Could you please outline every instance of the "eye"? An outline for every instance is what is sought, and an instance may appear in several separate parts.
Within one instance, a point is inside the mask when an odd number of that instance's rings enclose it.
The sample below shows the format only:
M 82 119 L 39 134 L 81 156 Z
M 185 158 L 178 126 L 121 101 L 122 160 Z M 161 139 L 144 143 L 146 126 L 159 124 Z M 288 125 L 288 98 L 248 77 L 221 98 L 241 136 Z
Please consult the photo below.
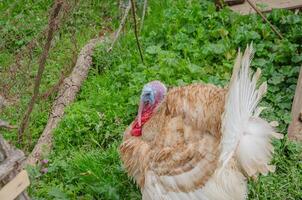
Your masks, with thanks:
M 144 102 L 149 102 L 150 104 L 151 100 L 151 93 L 145 93 L 143 96 Z
M 150 103 L 153 104 L 154 102 L 154 96 L 152 91 L 146 91 L 143 93 L 142 100 L 142 101 L 146 103 Z

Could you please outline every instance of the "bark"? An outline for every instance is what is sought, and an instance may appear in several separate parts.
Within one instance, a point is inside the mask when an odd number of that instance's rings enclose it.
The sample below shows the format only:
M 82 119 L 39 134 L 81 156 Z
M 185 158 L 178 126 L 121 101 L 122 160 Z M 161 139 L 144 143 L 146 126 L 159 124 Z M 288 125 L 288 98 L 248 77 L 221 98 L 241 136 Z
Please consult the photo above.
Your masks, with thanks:
M 92 54 L 93 50 L 96 45 L 104 40 L 103 38 L 96 38 L 98 39 L 93 39 L 87 44 L 83 47 L 79 55 L 75 66 L 73 70 L 69 76 L 64 79 L 63 83 L 60 88 L 57 96 L 52 107 L 52 110 L 50 114 L 48 122 L 34 149 L 24 164 L 34 165 L 38 161 L 51 150 L 52 144 L 52 133 L 53 131 L 61 120 L 64 114 L 65 107 L 74 101 L 77 94 L 83 82 L 86 78 L 92 62 Z

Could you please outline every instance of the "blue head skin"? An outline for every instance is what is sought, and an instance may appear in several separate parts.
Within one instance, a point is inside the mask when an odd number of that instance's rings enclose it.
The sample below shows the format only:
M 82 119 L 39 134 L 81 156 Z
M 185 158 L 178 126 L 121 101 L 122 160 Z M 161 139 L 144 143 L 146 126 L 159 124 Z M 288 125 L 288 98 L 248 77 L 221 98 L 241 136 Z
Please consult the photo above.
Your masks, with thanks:
M 159 81 L 154 81 L 150 82 L 144 86 L 141 95 L 140 104 L 138 114 L 138 122 L 140 127 L 141 125 L 141 118 L 143 114 L 144 116 L 144 108 L 148 106 L 151 106 L 153 110 L 154 109 L 157 107 L 164 98 L 167 92 L 167 89 L 164 84 L 163 84 Z
M 155 97 L 156 91 L 149 85 L 145 85 L 142 91 L 141 98 L 141 102 L 144 102 L 142 103 L 147 104 L 154 105 L 155 101 Z

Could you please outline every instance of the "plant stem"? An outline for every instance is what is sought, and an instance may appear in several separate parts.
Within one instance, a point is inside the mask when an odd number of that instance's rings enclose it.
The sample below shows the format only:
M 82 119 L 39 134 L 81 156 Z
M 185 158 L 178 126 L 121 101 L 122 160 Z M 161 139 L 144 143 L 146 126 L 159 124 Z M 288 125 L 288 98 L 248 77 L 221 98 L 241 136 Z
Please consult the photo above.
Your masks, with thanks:
M 131 0 L 132 11 L 134 23 L 134 31 L 136 39 L 137 46 L 139 51 L 142 63 L 144 64 L 143 54 L 142 53 L 138 37 L 137 28 L 136 16 L 134 15 L 136 15 L 135 10 L 135 5 L 133 0 Z

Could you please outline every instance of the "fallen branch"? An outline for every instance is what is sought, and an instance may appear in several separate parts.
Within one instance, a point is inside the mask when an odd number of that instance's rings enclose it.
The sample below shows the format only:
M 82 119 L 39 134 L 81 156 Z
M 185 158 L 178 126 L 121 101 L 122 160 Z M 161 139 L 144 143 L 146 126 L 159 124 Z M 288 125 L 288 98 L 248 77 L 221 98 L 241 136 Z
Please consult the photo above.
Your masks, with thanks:
M 73 102 L 83 82 L 86 78 L 92 62 L 92 57 L 93 50 L 97 44 L 103 41 L 103 38 L 96 38 L 98 39 L 93 39 L 89 42 L 83 47 L 79 55 L 75 66 L 69 77 L 65 78 L 60 88 L 57 96 L 52 107 L 52 110 L 49 117 L 47 124 L 36 145 L 26 161 L 25 164 L 33 165 L 39 161 L 43 155 L 49 153 L 52 146 L 52 132 L 57 126 L 64 114 L 64 110 L 66 106 Z
M 253 4 L 250 0 L 247 0 L 247 1 L 250 5 L 262 18 L 266 23 L 268 23 L 272 30 L 278 35 L 280 39 L 283 39 L 283 37 L 281 33 L 276 29 L 274 25 L 269 22 L 268 20 L 263 14 L 257 7 L 257 6 Z
M 39 90 L 41 82 L 41 80 L 45 67 L 47 57 L 51 46 L 51 42 L 53 39 L 54 34 L 57 28 L 58 18 L 61 9 L 63 4 L 63 0 L 57 0 L 54 6 L 54 8 L 49 21 L 49 27 L 47 35 L 46 43 L 45 44 L 44 49 L 39 60 L 39 65 L 38 72 L 35 79 L 34 90 L 33 95 L 28 105 L 28 108 L 24 116 L 19 129 L 18 134 L 18 141 L 20 144 L 23 137 L 24 132 L 28 125 L 29 119 L 30 116 L 36 101 L 39 94 Z
M 129 0 L 128 5 L 126 9 L 123 17 L 120 24 L 118 29 L 116 31 L 114 35 L 114 37 L 112 41 L 111 45 L 108 49 L 107 52 L 110 52 L 113 48 L 116 42 L 119 37 L 120 33 L 124 26 L 126 22 L 127 17 L 131 8 L 131 0 Z
M 137 46 L 138 48 L 142 63 L 144 64 L 143 54 L 142 53 L 138 37 L 137 27 L 136 16 L 135 8 L 135 4 L 133 0 L 131 0 L 132 9 L 132 13 L 134 22 L 134 31 L 136 39 Z

